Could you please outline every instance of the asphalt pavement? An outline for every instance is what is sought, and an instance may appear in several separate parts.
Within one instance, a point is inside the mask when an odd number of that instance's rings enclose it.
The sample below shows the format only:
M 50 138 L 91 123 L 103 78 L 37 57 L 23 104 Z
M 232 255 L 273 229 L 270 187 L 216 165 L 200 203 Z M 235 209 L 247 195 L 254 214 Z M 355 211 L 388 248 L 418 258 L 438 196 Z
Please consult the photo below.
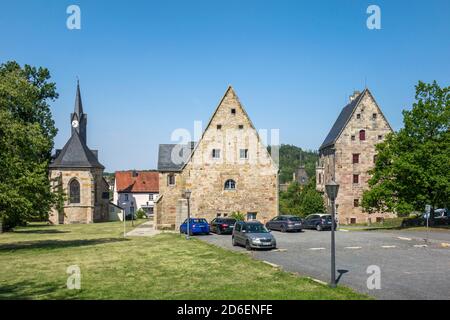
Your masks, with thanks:
M 338 284 L 348 286 L 360 292 L 368 294 L 378 299 L 443 299 L 450 300 L 450 247 L 445 244 L 450 242 L 450 232 L 430 232 L 430 241 L 426 242 L 423 240 L 425 233 L 410 231 L 337 231 L 336 236 L 336 261 Z M 330 281 L 330 231 L 323 231 L 306 230 L 300 233 L 290 233 L 272 232 L 277 240 L 278 250 L 268 251 L 253 251 L 249 253 L 255 258 L 280 266 L 283 270 L 294 272 L 326 282 Z M 244 247 L 232 247 L 230 235 L 220 235 L 212 234 L 208 236 L 201 236 L 197 238 L 231 250 L 246 251 Z M 378 267 L 380 271 L 380 289 L 368 289 L 367 280 L 373 274 L 368 272 L 368 268 Z

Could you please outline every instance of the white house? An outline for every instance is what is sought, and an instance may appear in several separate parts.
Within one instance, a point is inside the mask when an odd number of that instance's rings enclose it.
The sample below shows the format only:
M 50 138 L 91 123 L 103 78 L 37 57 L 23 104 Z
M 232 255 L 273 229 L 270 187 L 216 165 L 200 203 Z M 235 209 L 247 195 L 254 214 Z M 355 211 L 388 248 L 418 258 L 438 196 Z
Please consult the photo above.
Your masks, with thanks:
M 140 208 L 149 216 L 153 215 L 154 209 L 154 205 L 159 195 L 159 173 L 156 171 L 121 171 L 115 172 L 115 181 L 113 203 L 124 209 L 126 215 L 135 214 Z

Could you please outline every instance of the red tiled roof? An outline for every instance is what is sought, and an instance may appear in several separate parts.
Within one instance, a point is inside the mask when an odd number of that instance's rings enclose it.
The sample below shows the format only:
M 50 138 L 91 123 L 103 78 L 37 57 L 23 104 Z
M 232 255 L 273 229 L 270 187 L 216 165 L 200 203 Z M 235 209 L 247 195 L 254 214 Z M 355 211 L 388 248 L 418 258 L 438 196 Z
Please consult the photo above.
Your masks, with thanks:
M 136 171 L 137 176 L 133 176 L 133 171 L 119 171 L 115 173 L 115 180 L 117 192 L 124 192 L 135 193 L 144 192 L 159 193 L 159 172 L 143 171 Z

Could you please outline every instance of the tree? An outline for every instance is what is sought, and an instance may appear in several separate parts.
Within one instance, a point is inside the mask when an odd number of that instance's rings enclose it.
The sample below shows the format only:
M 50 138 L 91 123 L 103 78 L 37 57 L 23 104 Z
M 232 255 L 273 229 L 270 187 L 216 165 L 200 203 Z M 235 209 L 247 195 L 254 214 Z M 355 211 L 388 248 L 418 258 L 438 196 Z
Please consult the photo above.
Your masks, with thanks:
M 295 215 L 303 217 L 313 213 L 318 213 L 325 212 L 324 201 L 320 193 L 316 191 L 315 179 L 311 179 L 307 185 L 303 187 L 297 182 L 294 182 L 289 185 L 286 192 L 281 192 L 280 197 L 280 209 L 281 213 Z
M 51 73 L 45 68 L 37 68 L 26 65 L 22 68 L 15 62 L 8 62 L 0 65 L 0 169 L 0 217 L 4 229 L 9 229 L 17 225 L 33 219 L 42 219 L 47 217 L 51 206 L 57 202 L 57 196 L 52 193 L 48 173 L 48 166 L 53 146 L 53 140 L 57 132 L 52 118 L 48 100 L 54 101 L 58 96 L 54 83 L 48 82 Z
M 279 175 L 280 183 L 284 183 L 291 182 L 294 172 L 300 165 L 304 165 L 307 173 L 310 178 L 315 177 L 315 167 L 319 157 L 317 151 L 305 151 L 300 148 L 293 145 L 288 145 L 282 144 L 279 149 L 279 163 L 280 173 Z M 268 147 L 269 152 L 272 150 Z
M 416 87 L 415 102 L 410 110 L 403 111 L 404 121 L 404 127 L 397 133 L 393 133 L 387 136 L 385 141 L 377 145 L 377 157 L 374 169 L 369 172 L 372 176 L 369 182 L 370 189 L 364 193 L 362 204 L 366 211 L 396 212 L 400 215 L 405 215 L 414 210 L 423 211 L 426 204 L 431 204 L 433 208 L 440 207 L 448 207 L 450 195 L 450 87 L 442 88 L 435 82 L 429 85 L 420 81 Z

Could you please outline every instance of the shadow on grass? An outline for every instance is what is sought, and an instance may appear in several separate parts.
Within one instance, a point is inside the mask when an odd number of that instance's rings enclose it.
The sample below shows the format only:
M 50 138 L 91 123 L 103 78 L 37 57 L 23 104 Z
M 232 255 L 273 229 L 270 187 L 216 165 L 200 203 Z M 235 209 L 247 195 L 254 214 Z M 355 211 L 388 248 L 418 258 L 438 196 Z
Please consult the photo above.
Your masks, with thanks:
M 57 285 L 53 283 L 38 283 L 31 281 L 23 281 L 12 284 L 2 285 L 0 287 L 0 300 L 26 300 L 35 299 L 36 296 L 44 295 L 61 289 L 62 287 Z
M 26 241 L 14 243 L 0 244 L 0 252 L 5 251 L 17 250 L 28 249 L 55 249 L 71 247 L 75 247 L 96 245 L 110 243 L 125 241 L 129 241 L 129 239 L 119 238 L 101 238 L 97 239 L 75 240 L 50 240 L 30 241 Z
M 64 231 L 52 229 L 44 230 L 36 229 L 38 230 L 20 230 L 14 231 L 14 233 L 21 234 L 55 234 L 70 233 L 70 231 Z

